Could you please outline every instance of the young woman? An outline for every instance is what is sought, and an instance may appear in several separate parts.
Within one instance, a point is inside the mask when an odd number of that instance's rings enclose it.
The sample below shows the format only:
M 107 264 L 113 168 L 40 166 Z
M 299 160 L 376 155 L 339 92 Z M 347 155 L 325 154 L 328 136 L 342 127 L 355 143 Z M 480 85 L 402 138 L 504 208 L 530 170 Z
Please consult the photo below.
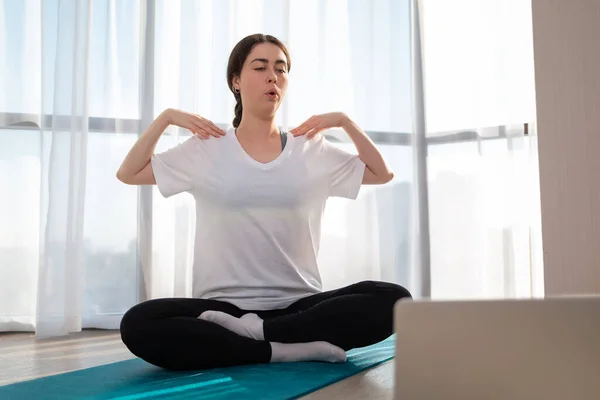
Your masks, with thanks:
M 362 184 L 384 184 L 392 179 L 393 174 L 372 142 L 345 114 L 338 112 L 314 116 L 289 132 L 281 132 L 275 124 L 275 115 L 286 92 L 291 63 L 287 49 L 277 38 L 256 33 L 241 40 L 232 51 L 227 70 L 228 85 L 237 101 L 232 129 L 224 131 L 211 122 L 197 115 L 170 109 L 158 116 L 130 150 L 117 173 L 118 179 L 127 184 L 140 185 L 156 184 L 161 194 L 166 197 L 185 191 L 195 196 L 197 209 L 193 285 L 193 298 L 165 298 L 149 300 L 136 305 L 124 315 L 121 325 L 122 340 L 132 353 L 152 364 L 174 370 L 202 369 L 254 363 L 308 361 L 343 362 L 349 349 L 371 345 L 393 334 L 393 306 L 400 298 L 410 298 L 410 293 L 403 287 L 386 282 L 365 281 L 332 291 L 322 291 L 317 264 L 321 219 L 327 197 L 334 196 L 355 199 Z M 157 141 L 170 124 L 189 129 L 195 136 L 163 153 L 153 154 Z M 347 153 L 333 146 L 318 133 L 332 127 L 342 127 L 355 144 L 359 155 Z

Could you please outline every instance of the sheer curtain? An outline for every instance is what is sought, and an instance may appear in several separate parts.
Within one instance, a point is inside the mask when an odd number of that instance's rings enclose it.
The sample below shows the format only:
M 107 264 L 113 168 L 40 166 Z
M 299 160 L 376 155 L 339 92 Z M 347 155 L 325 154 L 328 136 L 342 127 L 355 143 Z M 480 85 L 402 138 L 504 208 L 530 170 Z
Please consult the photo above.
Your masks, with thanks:
M 541 229 L 535 113 L 535 86 L 534 77 L 531 2 L 519 0 L 422 0 L 424 73 L 426 77 L 427 143 L 432 297 L 437 299 L 538 297 L 543 295 L 543 268 L 541 248 Z
M 442 298 L 528 295 L 534 268 L 524 258 L 534 259 L 539 209 L 535 208 L 536 193 L 529 184 L 537 181 L 534 140 L 513 127 L 533 120 L 531 115 L 496 114 L 521 97 L 531 109 L 530 86 L 515 84 L 515 76 L 532 73 L 530 61 L 510 63 L 506 75 L 481 72 L 495 65 L 494 56 L 505 41 L 503 25 L 481 23 L 482 14 L 492 21 L 490 10 L 471 2 L 454 9 L 437 0 L 346 0 L 336 1 L 314 0 L 134 0 L 128 1 L 0 0 L 0 135 L 0 331 L 15 330 L 35 331 L 39 336 L 60 335 L 87 327 L 117 328 L 123 313 L 137 302 L 152 298 L 190 295 L 194 212 L 191 195 L 163 199 L 154 187 L 129 187 L 118 182 L 114 175 L 127 152 L 151 120 L 168 106 L 195 112 L 225 127 L 231 125 L 234 101 L 226 86 L 225 72 L 228 55 L 235 43 L 247 34 L 261 32 L 276 35 L 289 47 L 292 59 L 289 90 L 276 121 L 284 128 L 291 128 L 315 113 L 346 111 L 370 135 L 395 171 L 395 180 L 381 187 L 364 187 L 356 201 L 331 199 L 326 210 L 319 261 L 325 290 L 365 279 L 380 279 L 404 284 L 417 295 Z M 515 8 L 521 19 L 510 22 L 521 28 L 510 33 L 523 58 L 531 57 L 531 49 L 516 40 L 527 32 L 530 17 L 523 8 Z M 157 152 L 171 147 L 190 135 L 184 130 L 170 127 L 158 143 Z M 476 42 L 452 20 L 477 26 L 497 41 Z M 343 132 L 332 130 L 326 133 L 338 146 L 355 151 Z M 499 60 L 516 57 L 510 47 Z M 496 132 L 497 140 L 484 140 L 487 132 Z M 487 110 L 498 118 L 479 118 Z M 483 47 L 488 58 L 477 58 Z M 499 7 L 501 0 L 484 1 Z

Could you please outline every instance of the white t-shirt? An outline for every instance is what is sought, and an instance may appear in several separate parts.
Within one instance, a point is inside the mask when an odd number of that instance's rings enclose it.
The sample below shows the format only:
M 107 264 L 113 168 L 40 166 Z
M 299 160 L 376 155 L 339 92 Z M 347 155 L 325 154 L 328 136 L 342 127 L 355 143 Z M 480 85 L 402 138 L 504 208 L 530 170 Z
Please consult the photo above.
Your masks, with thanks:
M 273 162 L 261 163 L 249 156 L 238 141 L 234 129 L 230 128 L 224 137 L 204 140 L 193 137 L 162 153 L 153 156 L 151 162 L 159 191 L 166 198 L 184 191 L 192 194 L 196 202 L 196 227 L 193 276 L 193 297 L 226 301 L 246 310 L 264 310 L 284 308 L 303 297 L 320 292 L 322 288 L 321 279 L 317 264 L 322 218 L 327 198 L 333 196 L 355 199 L 358 195 L 365 169 L 365 165 L 358 156 L 339 149 L 319 135 L 309 140 L 304 136 L 295 137 L 287 132 L 287 143 L 281 154 Z

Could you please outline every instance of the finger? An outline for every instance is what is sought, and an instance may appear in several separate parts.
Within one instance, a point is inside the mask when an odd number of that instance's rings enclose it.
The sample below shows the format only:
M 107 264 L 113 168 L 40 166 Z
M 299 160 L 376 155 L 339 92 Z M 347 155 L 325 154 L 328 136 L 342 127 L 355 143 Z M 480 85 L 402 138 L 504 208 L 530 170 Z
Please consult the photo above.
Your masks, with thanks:
M 309 118 L 307 126 L 306 125 L 304 134 L 308 134 L 307 135 L 313 130 L 318 128 L 321 124 L 321 122 L 318 116 L 311 116 L 313 117 Z
M 312 121 L 310 122 L 308 121 L 306 122 L 296 129 L 295 136 L 303 135 L 305 134 L 312 129 L 314 125 L 313 125 Z
M 197 120 L 193 119 L 189 121 L 190 129 L 197 133 L 203 132 L 204 129 L 202 125 Z
M 198 128 L 197 129 L 203 133 L 203 134 L 216 137 L 220 137 L 222 135 L 220 135 L 210 127 L 210 125 L 203 120 L 201 119 L 194 119 L 193 122 Z
M 314 130 L 318 128 L 319 125 L 314 122 L 312 124 L 307 127 L 304 133 L 306 135 L 310 135 Z
M 296 134 L 301 130 L 299 129 L 302 129 L 304 125 L 304 123 L 290 130 L 291 133 L 295 135 Z
M 299 128 L 301 128 L 303 124 L 301 124 L 299 125 L 294 128 L 290 129 L 291 134 L 292 133 L 296 133 L 297 132 Z
M 211 122 L 213 127 L 215 128 L 218 133 L 222 136 L 226 135 L 226 131 L 220 128 L 215 124 Z
M 220 136 L 224 136 L 226 133 L 226 131 L 220 128 L 213 122 L 209 120 L 205 120 L 213 130 L 217 132 Z
M 199 128 L 195 126 L 189 129 L 192 133 L 194 135 L 202 139 L 206 139 L 207 138 L 205 133 Z
M 319 133 L 323 131 L 324 129 L 325 128 L 321 125 L 317 125 L 317 126 L 313 128 L 310 132 L 307 133 L 307 138 L 310 139 L 311 139 Z
M 300 131 L 304 129 L 304 126 L 300 126 L 298 127 L 291 131 L 291 132 L 293 135 L 294 136 L 299 136 L 301 135 Z
M 204 130 L 198 129 L 196 133 L 194 134 L 199 138 L 204 140 L 209 139 L 210 135 L 207 134 Z
M 220 136 L 215 133 L 215 135 L 212 134 L 211 129 L 207 129 L 207 124 L 203 121 L 205 121 L 202 117 L 198 116 L 192 116 L 189 121 L 189 124 L 193 126 L 194 127 L 194 131 L 198 132 L 202 132 L 203 136 L 208 134 L 212 136 Z
M 219 128 L 211 121 L 205 119 L 203 120 L 202 121 L 202 125 L 205 130 L 210 134 L 215 137 L 219 137 L 223 136 L 221 132 L 223 131 Z
M 325 122 L 321 122 L 321 123 L 317 125 L 317 126 L 312 133 L 312 137 L 313 137 L 328 129 L 328 127 Z
M 209 134 L 213 136 L 218 138 L 222 136 L 223 136 L 220 131 L 222 131 L 215 125 L 211 121 L 205 120 L 202 121 L 202 126 L 205 131 Z
M 303 134 L 303 133 L 307 127 L 311 124 L 312 118 L 312 117 L 305 121 L 295 128 L 293 128 L 290 132 L 294 134 L 294 133 L 299 134 Z

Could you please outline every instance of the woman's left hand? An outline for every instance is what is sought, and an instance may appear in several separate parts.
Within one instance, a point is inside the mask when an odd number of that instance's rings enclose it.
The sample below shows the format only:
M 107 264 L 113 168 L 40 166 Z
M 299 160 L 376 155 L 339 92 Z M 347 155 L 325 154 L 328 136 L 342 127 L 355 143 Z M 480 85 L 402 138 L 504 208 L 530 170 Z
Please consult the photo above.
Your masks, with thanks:
M 297 127 L 289 131 L 294 135 L 292 136 L 297 136 L 306 135 L 309 140 L 319 133 L 327 129 L 339 127 L 342 127 L 349 117 L 343 112 L 334 112 L 323 114 L 313 116 Z

